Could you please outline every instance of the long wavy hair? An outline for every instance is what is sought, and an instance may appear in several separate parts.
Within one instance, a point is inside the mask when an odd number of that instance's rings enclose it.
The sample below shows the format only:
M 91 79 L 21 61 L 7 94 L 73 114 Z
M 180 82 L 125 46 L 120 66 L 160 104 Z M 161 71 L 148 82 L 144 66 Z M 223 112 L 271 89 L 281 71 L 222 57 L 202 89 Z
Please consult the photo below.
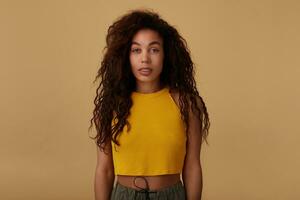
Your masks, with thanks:
M 159 33 L 163 40 L 164 59 L 162 71 L 160 75 L 160 80 L 162 85 L 168 85 L 171 91 L 177 91 L 179 94 L 179 102 L 181 118 L 184 121 L 186 134 L 189 130 L 189 108 L 191 108 L 201 122 L 201 129 L 199 133 L 201 136 L 201 143 L 203 142 L 202 137 L 207 142 L 208 131 L 210 125 L 208 113 L 205 104 L 196 87 L 196 83 L 194 79 L 194 64 L 191 59 L 190 55 L 190 51 L 184 38 L 179 34 L 177 30 L 162 19 L 158 13 L 148 9 L 129 10 L 127 13 L 119 18 L 109 27 L 106 38 L 106 45 L 103 50 L 106 50 L 100 67 L 93 83 L 101 77 L 100 83 L 96 91 L 96 96 L 94 100 L 95 107 L 93 111 L 93 116 L 90 120 L 90 124 L 89 131 L 95 123 L 97 134 L 95 137 L 91 137 L 101 149 L 105 150 L 106 144 L 112 141 L 120 147 L 120 143 L 116 139 L 126 124 L 129 132 L 130 124 L 127 119 L 130 114 L 130 109 L 133 103 L 131 97 L 132 90 L 134 91 L 136 84 L 135 78 L 130 68 L 129 53 L 133 36 L 141 29 L 150 29 Z M 118 121 L 112 126 L 112 120 Z

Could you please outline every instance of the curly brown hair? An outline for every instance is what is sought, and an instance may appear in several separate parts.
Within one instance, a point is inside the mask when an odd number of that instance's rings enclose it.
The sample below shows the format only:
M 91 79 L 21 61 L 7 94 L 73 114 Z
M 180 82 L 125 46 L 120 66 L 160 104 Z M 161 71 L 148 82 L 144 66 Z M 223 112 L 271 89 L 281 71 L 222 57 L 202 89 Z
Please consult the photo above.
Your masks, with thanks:
M 129 132 L 130 125 L 126 118 L 130 115 L 130 109 L 133 103 L 130 95 L 135 88 L 135 78 L 130 68 L 129 53 L 133 36 L 141 29 L 150 29 L 156 31 L 162 37 L 164 54 L 163 68 L 160 77 L 161 85 L 168 85 L 171 91 L 178 91 L 181 117 L 185 124 L 186 130 L 186 134 L 189 130 L 189 107 L 195 113 L 201 122 L 201 136 L 208 145 L 207 138 L 210 124 L 207 110 L 204 102 L 196 88 L 196 83 L 194 79 L 194 64 L 191 59 L 190 55 L 190 51 L 184 38 L 179 34 L 177 30 L 162 19 L 158 13 L 148 9 L 139 9 L 135 10 L 131 10 L 127 13 L 119 18 L 109 27 L 106 38 L 106 45 L 103 50 L 106 50 L 100 67 L 93 83 L 101 77 L 100 83 L 96 91 L 96 96 L 94 100 L 95 107 L 93 111 L 93 116 L 90 121 L 89 131 L 94 123 L 97 131 L 97 135 L 91 138 L 95 140 L 100 149 L 105 149 L 106 143 L 112 141 L 119 146 L 120 145 L 116 138 L 126 124 Z M 112 125 L 112 120 L 117 120 L 116 124 Z

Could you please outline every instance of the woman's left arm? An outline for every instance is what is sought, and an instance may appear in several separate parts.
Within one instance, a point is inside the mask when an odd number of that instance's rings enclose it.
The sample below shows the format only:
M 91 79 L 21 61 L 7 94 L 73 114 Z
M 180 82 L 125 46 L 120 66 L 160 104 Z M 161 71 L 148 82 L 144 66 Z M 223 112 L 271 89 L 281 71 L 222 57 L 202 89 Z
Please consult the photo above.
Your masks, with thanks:
M 182 177 L 184 185 L 186 192 L 186 196 L 187 200 L 201 200 L 203 184 L 202 171 L 200 159 L 201 144 L 202 140 L 201 129 L 201 124 L 199 120 L 194 113 L 193 114 L 190 109 L 189 118 L 189 122 L 190 128 L 187 137 L 186 153 L 183 170 Z M 201 110 L 201 105 L 197 104 L 200 106 Z

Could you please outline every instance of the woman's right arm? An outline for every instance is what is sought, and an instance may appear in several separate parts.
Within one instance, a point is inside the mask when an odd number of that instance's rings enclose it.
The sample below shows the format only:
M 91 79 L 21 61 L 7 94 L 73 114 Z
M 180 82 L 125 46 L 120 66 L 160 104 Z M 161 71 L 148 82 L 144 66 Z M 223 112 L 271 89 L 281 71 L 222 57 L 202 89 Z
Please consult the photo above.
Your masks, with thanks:
M 103 150 L 100 151 L 100 149 L 97 145 L 97 164 L 95 172 L 94 187 L 95 196 L 95 200 L 109 200 L 110 198 L 114 183 L 115 176 L 114 171 L 113 161 L 111 147 L 111 143 L 107 143 L 109 144 L 105 146 L 107 147 L 109 153 L 108 155 L 103 152 Z

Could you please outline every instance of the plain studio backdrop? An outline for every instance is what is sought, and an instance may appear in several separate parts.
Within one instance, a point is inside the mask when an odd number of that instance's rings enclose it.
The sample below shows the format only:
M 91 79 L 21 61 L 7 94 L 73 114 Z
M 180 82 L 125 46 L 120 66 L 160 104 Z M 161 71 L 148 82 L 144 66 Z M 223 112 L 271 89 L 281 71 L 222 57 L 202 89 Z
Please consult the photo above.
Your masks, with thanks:
M 101 60 L 108 26 L 118 17 L 135 8 L 148 8 L 158 12 L 161 16 L 178 30 L 187 41 L 195 65 L 197 86 L 207 106 L 211 122 L 209 145 L 203 144 L 201 154 L 203 174 L 203 200 L 293 200 L 300 199 L 300 120 L 300 79 L 300 22 L 300 1 L 243 0 L 157 1 L 140 1 L 54 0 L 1 0 L 0 5 L 0 90 L 1 94 L 0 107 L 0 160 L 0 199 L 11 200 L 79 200 L 94 199 L 93 183 L 96 160 L 96 145 L 88 136 L 95 136 L 95 129 L 88 134 L 89 122 L 92 112 L 96 86 L 92 84 Z

